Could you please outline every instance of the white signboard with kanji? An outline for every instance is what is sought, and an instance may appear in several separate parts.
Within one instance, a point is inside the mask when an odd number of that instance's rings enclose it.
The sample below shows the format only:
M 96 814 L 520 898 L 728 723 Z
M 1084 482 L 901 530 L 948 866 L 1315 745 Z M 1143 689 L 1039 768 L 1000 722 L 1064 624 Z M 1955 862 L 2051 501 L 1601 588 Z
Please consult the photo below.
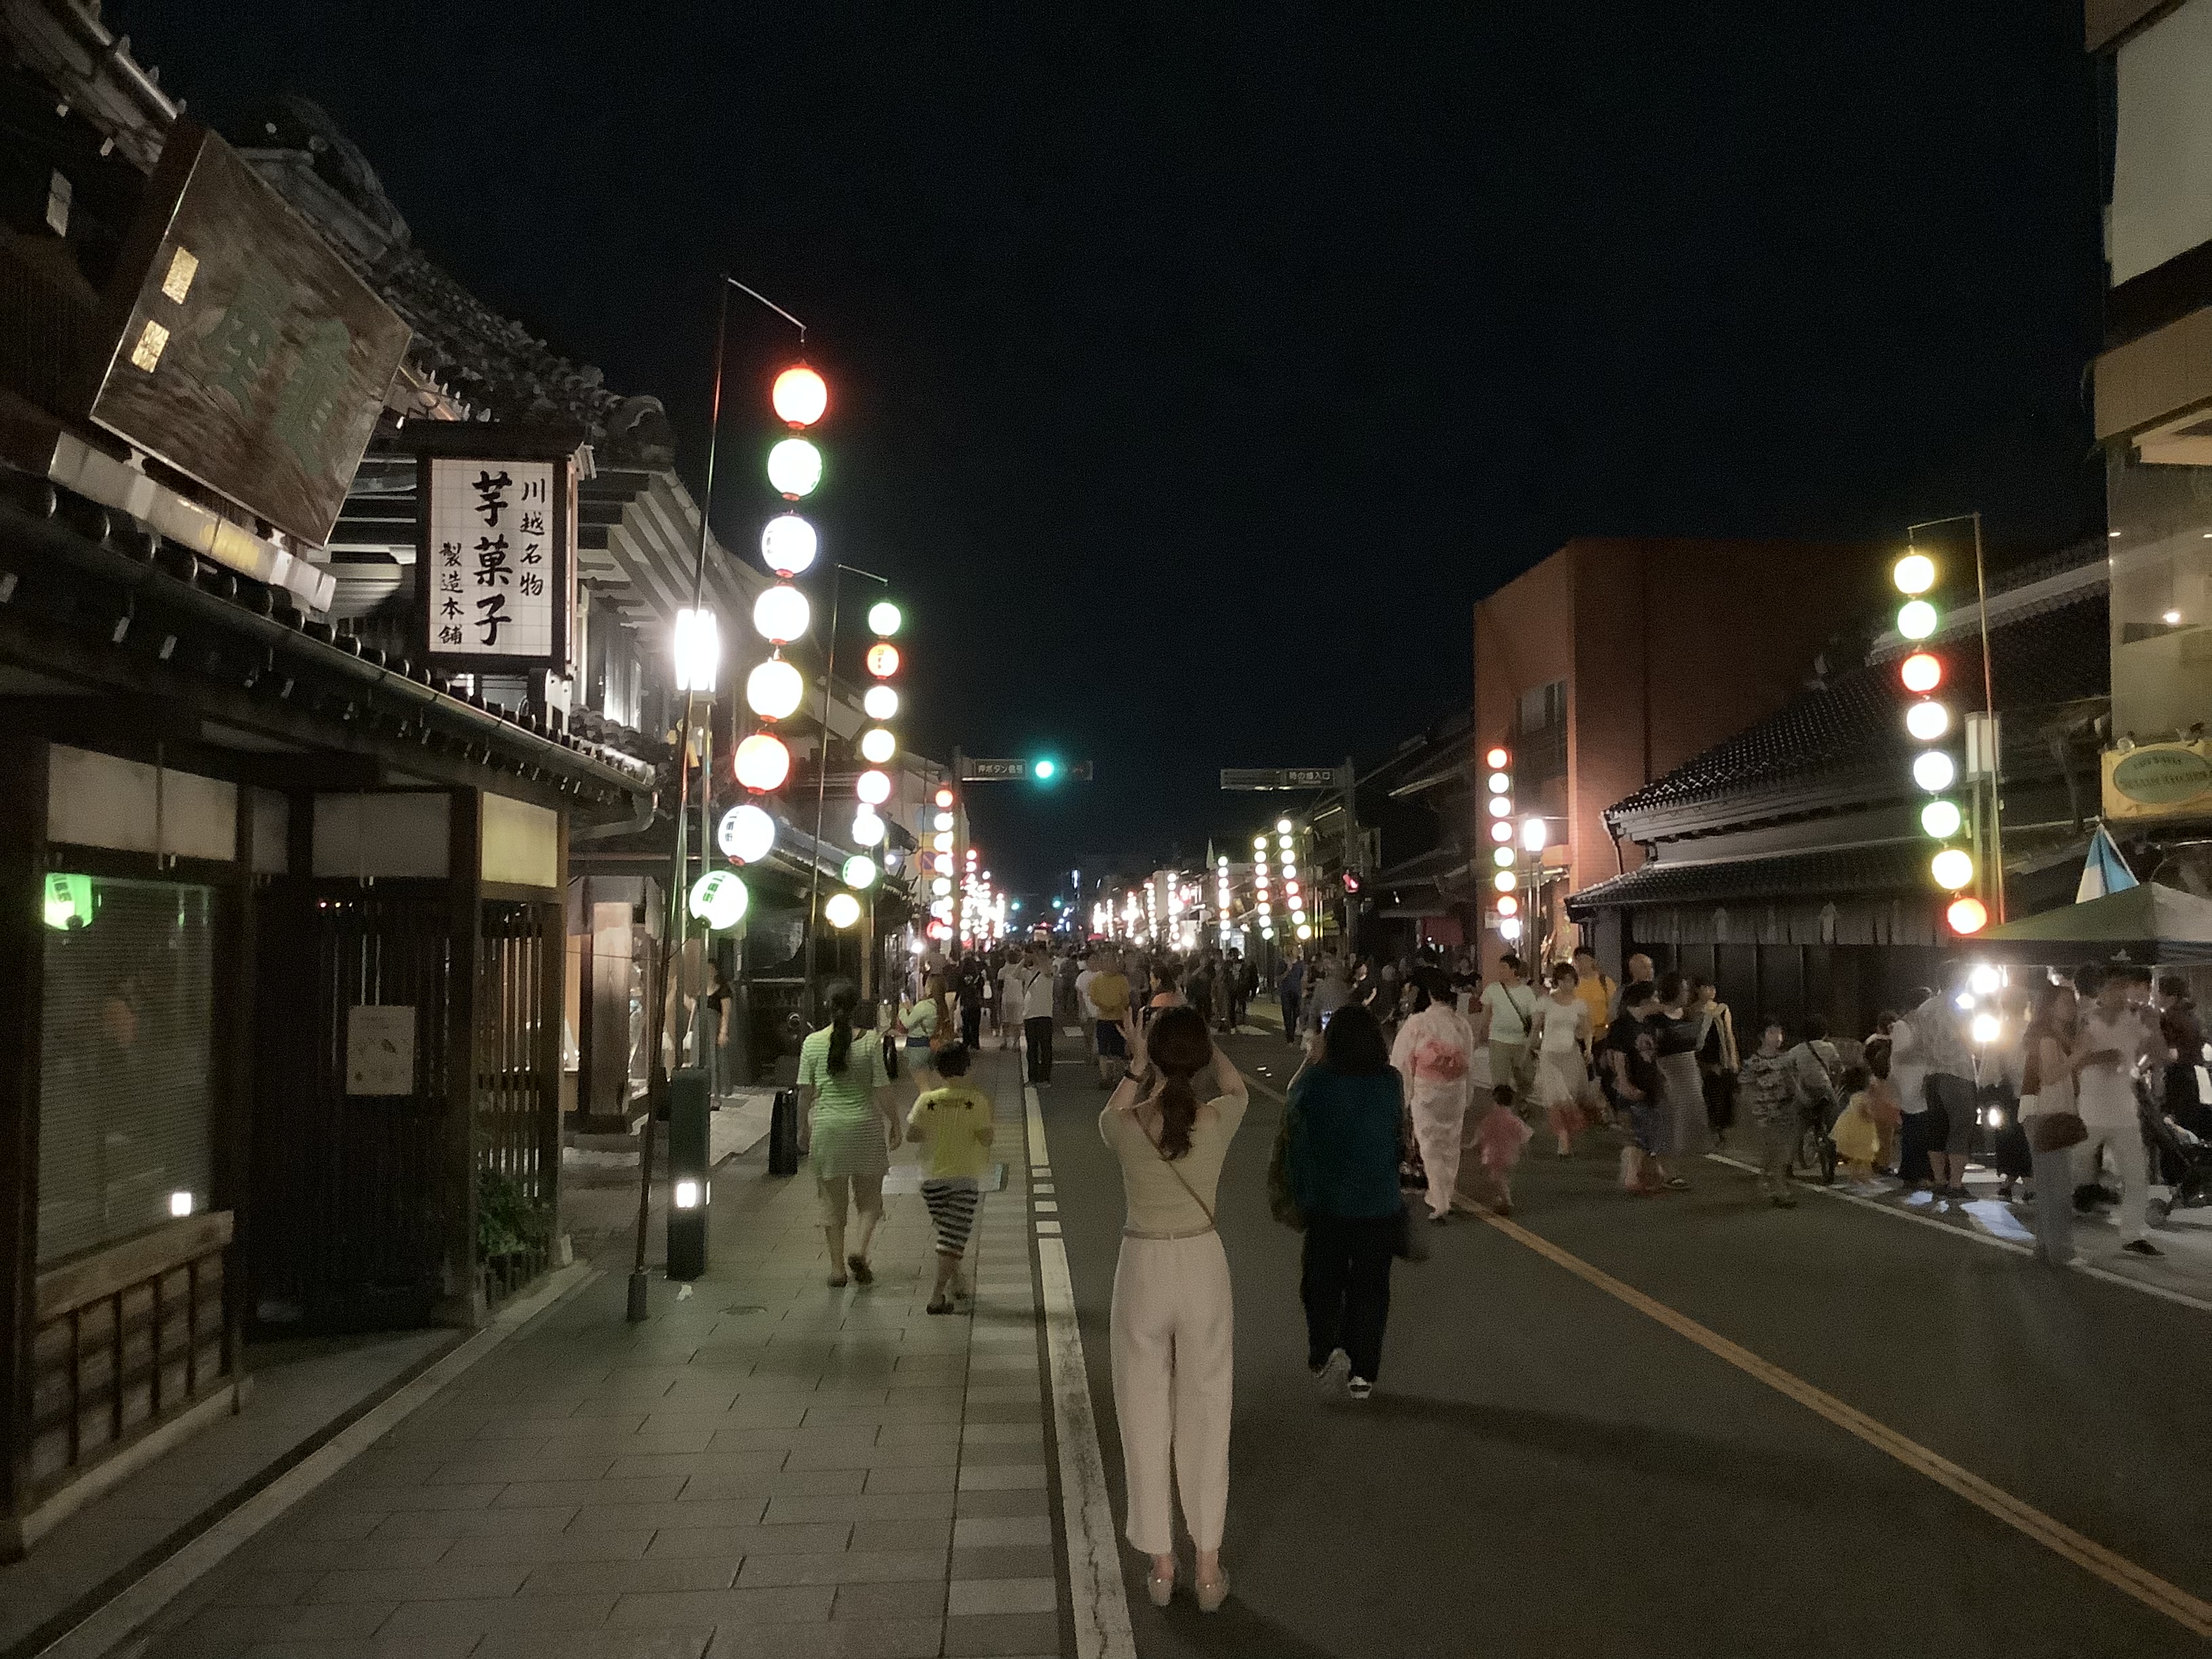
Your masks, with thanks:
M 556 462 L 432 458 L 429 462 L 426 580 L 430 650 L 440 658 L 470 657 L 543 663 L 565 657 L 561 635 L 566 625 L 565 608 L 556 602 L 562 562 L 557 552 L 555 493 L 561 482 Z

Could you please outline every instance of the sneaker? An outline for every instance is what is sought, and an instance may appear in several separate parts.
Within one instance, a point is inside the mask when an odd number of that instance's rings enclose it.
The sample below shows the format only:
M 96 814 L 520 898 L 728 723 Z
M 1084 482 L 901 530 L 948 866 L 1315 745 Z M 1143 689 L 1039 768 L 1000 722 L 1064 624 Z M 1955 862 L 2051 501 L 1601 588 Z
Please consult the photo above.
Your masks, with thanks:
M 2141 1257 L 2148 1258 L 2161 1258 L 2165 1253 L 2147 1239 L 2134 1239 L 2121 1245 L 2122 1251 Z
M 1350 1374 L 1350 1364 L 1346 1352 L 1340 1348 L 1332 1352 L 1322 1367 L 1312 1373 L 1323 1393 L 1333 1393 L 1344 1387 Z
M 1351 1377 L 1346 1386 L 1346 1392 L 1349 1398 L 1356 1401 L 1366 1401 L 1371 1397 L 1374 1385 L 1368 1380 L 1356 1376 Z

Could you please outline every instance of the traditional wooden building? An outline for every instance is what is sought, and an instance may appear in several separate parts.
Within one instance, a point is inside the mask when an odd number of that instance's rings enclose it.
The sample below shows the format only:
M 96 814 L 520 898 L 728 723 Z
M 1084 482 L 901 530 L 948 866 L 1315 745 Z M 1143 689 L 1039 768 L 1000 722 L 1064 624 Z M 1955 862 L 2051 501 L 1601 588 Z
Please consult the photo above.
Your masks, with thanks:
M 1643 852 L 1641 866 L 1574 892 L 1567 908 L 1609 963 L 1641 950 L 1662 967 L 1711 975 L 1732 1006 L 1796 1020 L 1814 1012 L 1852 1032 L 1915 987 L 1932 984 L 1961 947 L 1943 921 L 1944 896 L 1929 878 L 1930 842 L 1917 822 L 1926 795 L 1915 786 L 1897 661 L 1911 647 L 1887 631 L 1873 636 L 1771 716 L 1748 726 L 1616 803 L 1605 813 L 1607 831 Z M 2091 543 L 2012 572 L 1992 584 L 1987 614 L 1996 706 L 2001 718 L 2003 843 L 2008 913 L 2019 916 L 2071 899 L 2099 809 L 2098 753 L 2108 725 L 2107 568 L 2103 545 Z M 1944 609 L 1948 624 L 1929 643 L 1944 657 L 1960 708 L 1978 707 L 1983 682 L 1978 614 L 1970 586 Z

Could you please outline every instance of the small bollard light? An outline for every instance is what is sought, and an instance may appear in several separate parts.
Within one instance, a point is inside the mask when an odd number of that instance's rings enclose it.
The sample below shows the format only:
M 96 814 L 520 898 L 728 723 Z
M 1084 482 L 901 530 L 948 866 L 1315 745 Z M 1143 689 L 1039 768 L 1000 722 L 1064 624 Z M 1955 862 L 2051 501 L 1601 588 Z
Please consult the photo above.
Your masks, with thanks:
M 182 1218 L 190 1217 L 194 1212 L 194 1196 L 190 1191 L 175 1191 L 169 1195 L 169 1212 L 173 1218 Z
M 674 1205 L 678 1210 L 690 1210 L 699 1206 L 701 1200 L 701 1182 L 690 1180 L 681 1180 L 675 1183 Z
M 667 1218 L 666 1245 L 667 1277 L 674 1280 L 696 1279 L 707 1270 L 707 1235 L 711 1192 L 709 1180 L 712 1103 L 708 1075 L 702 1069 L 685 1066 L 670 1079 L 668 1138 L 671 1204 Z

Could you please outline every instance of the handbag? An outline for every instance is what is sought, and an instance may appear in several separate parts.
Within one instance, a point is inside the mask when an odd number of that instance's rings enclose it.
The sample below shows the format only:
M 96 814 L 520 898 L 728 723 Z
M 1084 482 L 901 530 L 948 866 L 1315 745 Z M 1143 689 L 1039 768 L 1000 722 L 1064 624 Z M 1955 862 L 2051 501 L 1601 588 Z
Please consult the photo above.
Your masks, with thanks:
M 1297 1232 L 1305 1231 L 1307 1219 L 1295 1196 L 1288 1170 L 1288 1152 L 1291 1123 L 1291 1110 L 1286 1106 L 1273 1145 L 1267 1171 L 1267 1188 L 1268 1206 L 1273 1218 L 1279 1224 Z
M 2083 1143 L 2088 1137 L 2085 1121 L 2077 1112 L 2062 1110 L 2037 1115 L 2028 1120 L 2030 1143 L 2036 1153 L 2057 1152 Z

